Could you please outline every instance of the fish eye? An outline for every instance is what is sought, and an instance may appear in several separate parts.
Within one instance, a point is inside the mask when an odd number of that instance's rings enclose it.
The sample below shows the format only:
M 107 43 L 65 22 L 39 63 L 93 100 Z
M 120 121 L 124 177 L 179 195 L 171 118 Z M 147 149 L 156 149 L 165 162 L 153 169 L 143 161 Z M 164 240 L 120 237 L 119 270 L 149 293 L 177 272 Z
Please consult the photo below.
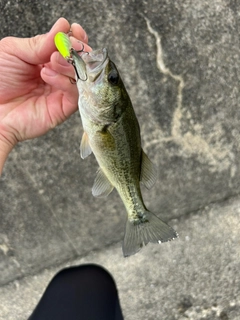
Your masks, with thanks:
M 113 85 L 117 85 L 119 81 L 119 75 L 117 71 L 118 70 L 113 69 L 113 71 L 112 69 L 108 75 L 108 82 L 112 84 Z

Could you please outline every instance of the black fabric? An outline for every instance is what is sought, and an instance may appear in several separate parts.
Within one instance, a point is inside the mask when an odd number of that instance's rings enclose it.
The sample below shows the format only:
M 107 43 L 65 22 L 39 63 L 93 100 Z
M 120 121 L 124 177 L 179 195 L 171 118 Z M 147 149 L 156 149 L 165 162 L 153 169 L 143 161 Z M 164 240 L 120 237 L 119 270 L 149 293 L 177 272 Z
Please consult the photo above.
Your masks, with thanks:
M 123 318 L 119 302 L 118 295 L 115 283 L 113 279 L 109 273 L 101 267 L 96 265 L 83 265 L 81 266 L 68 268 L 61 271 L 54 277 L 48 286 L 39 303 L 28 320 L 113 320 L 123 320 Z

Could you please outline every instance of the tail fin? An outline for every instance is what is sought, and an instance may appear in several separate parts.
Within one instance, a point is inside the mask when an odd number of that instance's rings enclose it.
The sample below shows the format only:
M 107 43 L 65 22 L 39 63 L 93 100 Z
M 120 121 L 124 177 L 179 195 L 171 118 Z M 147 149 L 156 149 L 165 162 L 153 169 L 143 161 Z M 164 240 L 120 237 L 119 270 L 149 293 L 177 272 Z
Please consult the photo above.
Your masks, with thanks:
M 143 246 L 148 244 L 149 242 L 156 243 L 166 242 L 178 237 L 178 233 L 169 226 L 155 215 L 149 211 L 145 211 L 142 217 L 137 220 L 127 220 L 126 229 L 123 244 L 123 255 L 126 257 L 134 254 L 138 252 Z

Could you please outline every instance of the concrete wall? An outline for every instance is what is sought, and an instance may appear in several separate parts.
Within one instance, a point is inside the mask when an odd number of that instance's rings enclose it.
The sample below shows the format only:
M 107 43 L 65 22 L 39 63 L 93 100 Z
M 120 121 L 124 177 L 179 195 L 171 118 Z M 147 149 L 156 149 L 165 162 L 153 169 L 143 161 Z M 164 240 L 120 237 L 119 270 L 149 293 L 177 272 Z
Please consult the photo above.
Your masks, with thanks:
M 143 147 L 158 168 L 158 181 L 151 191 L 142 190 L 147 206 L 166 220 L 179 217 L 213 202 L 220 201 L 240 193 L 240 156 L 239 65 L 240 56 L 239 43 L 239 20 L 240 4 L 236 1 L 217 0 L 209 1 L 170 0 L 128 1 L 103 0 L 90 3 L 85 1 L 7 1 L 1 0 L 0 38 L 9 35 L 25 37 L 48 31 L 52 24 L 61 16 L 81 24 L 88 33 L 90 45 L 94 48 L 107 47 L 111 57 L 118 67 L 130 95 L 141 126 Z M 65 123 L 43 137 L 19 144 L 12 152 L 6 164 L 0 183 L 0 284 L 52 265 L 120 241 L 123 237 L 126 214 L 124 208 L 116 192 L 105 199 L 94 199 L 90 192 L 97 168 L 93 155 L 84 161 L 79 157 L 79 147 L 82 131 L 79 115 L 75 114 Z

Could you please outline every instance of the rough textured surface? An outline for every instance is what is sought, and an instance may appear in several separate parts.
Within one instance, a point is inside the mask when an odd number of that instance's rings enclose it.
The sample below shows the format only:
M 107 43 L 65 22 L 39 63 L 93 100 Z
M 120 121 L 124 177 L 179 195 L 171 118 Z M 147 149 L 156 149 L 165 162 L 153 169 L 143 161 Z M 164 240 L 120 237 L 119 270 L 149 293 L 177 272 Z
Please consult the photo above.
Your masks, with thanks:
M 161 320 L 167 313 L 166 319 L 182 319 L 185 315 L 192 319 L 218 319 L 214 314 L 219 314 L 220 319 L 237 319 L 235 315 L 240 313 L 236 295 L 240 285 L 236 278 L 239 267 L 239 244 L 236 236 L 239 217 L 237 206 L 229 210 L 221 209 L 208 213 L 204 211 L 191 217 L 191 227 L 184 223 L 188 213 L 199 209 L 210 203 L 224 200 L 240 193 L 240 161 L 239 63 L 240 59 L 239 40 L 239 23 L 240 2 L 232 0 L 192 1 L 155 0 L 141 1 L 95 1 L 90 5 L 85 1 L 55 1 L 1 0 L 0 38 L 9 35 L 25 37 L 48 31 L 58 17 L 63 16 L 73 22 L 80 22 L 89 34 L 90 44 L 93 48 L 107 47 L 113 61 L 117 64 L 133 102 L 141 127 L 144 148 L 158 167 L 158 181 L 151 191 L 142 190 L 146 205 L 165 219 L 182 219 L 178 229 L 182 241 L 164 245 L 158 249 L 149 247 L 131 260 L 122 260 L 115 274 L 118 278 L 121 291 L 131 295 L 134 302 L 130 307 L 122 297 L 125 314 L 138 314 L 140 318 L 155 319 L 156 304 L 162 303 Z M 120 243 L 112 249 L 107 247 L 121 240 L 124 232 L 125 210 L 116 192 L 105 199 L 92 199 L 91 188 L 97 167 L 93 156 L 83 161 L 79 158 L 79 144 L 82 132 L 80 117 L 76 113 L 67 122 L 41 138 L 19 144 L 10 155 L 0 182 L 0 284 L 6 284 L 15 279 L 34 274 L 43 269 L 86 254 L 89 260 L 105 262 L 112 272 L 121 255 Z M 163 258 L 163 269 L 159 274 L 159 285 L 150 285 L 148 298 L 143 297 L 144 304 L 136 301 L 138 294 L 150 280 Z M 19 284 L 23 291 L 29 294 L 33 288 L 30 283 L 36 278 L 28 277 Z M 137 272 L 148 273 L 139 279 L 134 270 L 139 268 L 139 262 L 147 266 Z M 184 231 L 187 236 L 190 230 L 195 241 L 184 242 Z M 125 271 L 128 264 L 130 269 L 127 279 L 132 281 L 132 286 L 128 288 Z M 100 250 L 99 257 L 89 254 L 92 250 Z M 167 287 L 166 278 L 176 285 Z M 21 315 L 21 303 L 15 303 Z M 3 306 L 7 305 L 7 290 L 4 301 Z M 2 319 L 17 319 L 9 315 Z M 183 314 L 177 311 L 177 302 Z M 14 283 L 9 286 L 14 292 Z M 229 245 L 230 238 L 234 245 Z M 223 293 L 224 297 L 216 298 Z
M 181 234 L 180 239 L 164 245 L 149 245 L 138 254 L 129 258 L 123 258 L 119 249 L 120 243 L 88 254 L 83 258 L 75 260 L 67 265 L 77 265 L 85 263 L 96 263 L 102 265 L 110 271 L 116 281 L 123 311 L 126 320 L 137 320 L 141 319 L 154 320 L 158 319 L 165 320 L 201 320 L 205 319 L 214 320 L 240 320 L 240 279 L 239 275 L 240 263 L 239 238 L 240 222 L 239 216 L 240 210 L 240 198 L 230 202 L 211 206 L 188 216 L 174 221 L 173 225 Z M 67 264 L 46 270 L 34 276 L 29 276 L 19 281 L 17 280 L 5 286 L 0 289 L 0 319 L 16 320 L 14 319 L 24 320 L 33 310 L 50 280 L 56 272 L 66 266 Z

